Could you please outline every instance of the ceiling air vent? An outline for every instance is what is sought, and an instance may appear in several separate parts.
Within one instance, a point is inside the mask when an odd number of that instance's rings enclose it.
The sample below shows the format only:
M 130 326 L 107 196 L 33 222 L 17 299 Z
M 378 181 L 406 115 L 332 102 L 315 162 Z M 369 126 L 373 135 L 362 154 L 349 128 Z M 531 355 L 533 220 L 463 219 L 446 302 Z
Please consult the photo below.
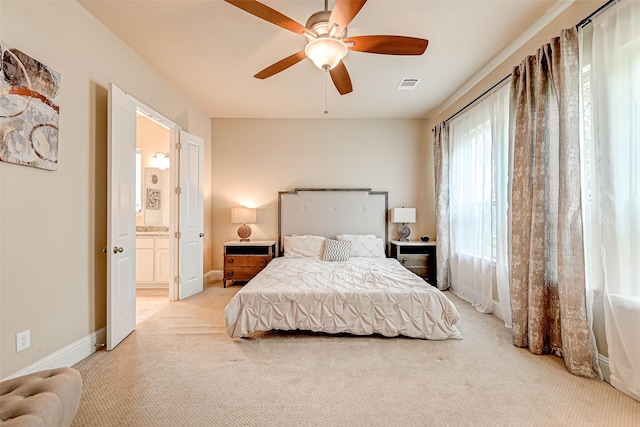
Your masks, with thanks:
M 397 90 L 412 90 L 416 87 L 420 80 L 419 78 L 403 78 L 397 88 Z

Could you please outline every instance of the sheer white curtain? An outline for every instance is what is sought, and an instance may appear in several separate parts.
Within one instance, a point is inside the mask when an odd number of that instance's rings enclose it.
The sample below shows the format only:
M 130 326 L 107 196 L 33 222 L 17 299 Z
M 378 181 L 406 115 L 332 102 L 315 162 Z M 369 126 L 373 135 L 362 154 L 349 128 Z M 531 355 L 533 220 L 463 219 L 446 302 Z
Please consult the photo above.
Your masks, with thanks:
M 594 134 L 592 157 L 594 184 L 591 189 L 593 218 L 592 241 L 600 250 L 600 257 L 592 259 L 593 277 L 603 279 L 605 314 L 605 326 L 612 385 L 640 401 L 640 1 L 620 1 L 593 19 L 591 86 Z
M 457 295 L 470 302 L 479 312 L 492 313 L 492 292 L 494 279 L 499 278 L 501 310 L 506 320 L 510 318 L 506 240 L 508 139 L 509 97 L 509 85 L 505 84 L 478 103 L 449 122 L 450 245 L 451 288 Z

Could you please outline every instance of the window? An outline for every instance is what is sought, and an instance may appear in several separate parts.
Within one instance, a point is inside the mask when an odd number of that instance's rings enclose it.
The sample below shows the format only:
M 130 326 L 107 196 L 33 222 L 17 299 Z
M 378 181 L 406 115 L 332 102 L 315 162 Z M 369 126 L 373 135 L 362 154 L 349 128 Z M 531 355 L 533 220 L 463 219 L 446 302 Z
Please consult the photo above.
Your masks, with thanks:
M 484 258 L 495 262 L 497 250 L 497 188 L 506 183 L 508 131 L 508 104 L 509 86 L 505 85 L 476 106 L 461 114 L 450 122 L 450 206 L 453 250 L 470 256 Z M 507 190 L 504 186 L 505 195 Z
M 473 256 L 490 256 L 495 260 L 495 224 L 491 220 L 495 190 L 492 177 L 492 141 L 490 135 L 490 121 L 485 121 L 462 133 L 452 144 L 452 161 L 457 171 L 454 177 L 456 191 L 452 193 L 452 220 L 458 230 L 456 234 L 456 247 L 460 251 Z M 467 174 L 461 171 L 468 167 Z M 483 218 L 490 218 L 484 222 Z M 483 236 L 491 236 L 483 239 Z
M 509 84 L 504 84 L 473 106 L 449 121 L 449 210 L 451 287 L 462 298 L 471 302 L 479 312 L 492 312 L 493 277 L 507 277 L 506 243 L 507 239 L 507 206 L 509 110 Z

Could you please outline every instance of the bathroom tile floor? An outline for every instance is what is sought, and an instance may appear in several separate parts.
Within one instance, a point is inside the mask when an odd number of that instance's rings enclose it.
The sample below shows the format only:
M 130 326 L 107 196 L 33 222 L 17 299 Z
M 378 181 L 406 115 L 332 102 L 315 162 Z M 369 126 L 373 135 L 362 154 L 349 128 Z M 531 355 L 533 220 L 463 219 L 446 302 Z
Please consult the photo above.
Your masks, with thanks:
M 140 323 L 158 311 L 166 305 L 169 304 L 169 296 L 168 289 L 154 288 L 138 288 L 136 291 L 136 324 Z

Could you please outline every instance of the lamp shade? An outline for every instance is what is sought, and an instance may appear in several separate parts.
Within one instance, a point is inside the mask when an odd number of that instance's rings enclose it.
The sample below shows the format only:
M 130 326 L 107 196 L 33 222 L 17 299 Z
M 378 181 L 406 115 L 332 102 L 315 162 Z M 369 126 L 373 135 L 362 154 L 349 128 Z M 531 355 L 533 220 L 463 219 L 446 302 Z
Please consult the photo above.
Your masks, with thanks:
M 416 208 L 393 208 L 391 211 L 391 223 L 416 223 Z
M 237 208 L 231 208 L 231 222 L 234 223 L 242 223 L 240 224 L 255 223 L 256 221 L 256 209 L 249 208 L 243 207 Z

